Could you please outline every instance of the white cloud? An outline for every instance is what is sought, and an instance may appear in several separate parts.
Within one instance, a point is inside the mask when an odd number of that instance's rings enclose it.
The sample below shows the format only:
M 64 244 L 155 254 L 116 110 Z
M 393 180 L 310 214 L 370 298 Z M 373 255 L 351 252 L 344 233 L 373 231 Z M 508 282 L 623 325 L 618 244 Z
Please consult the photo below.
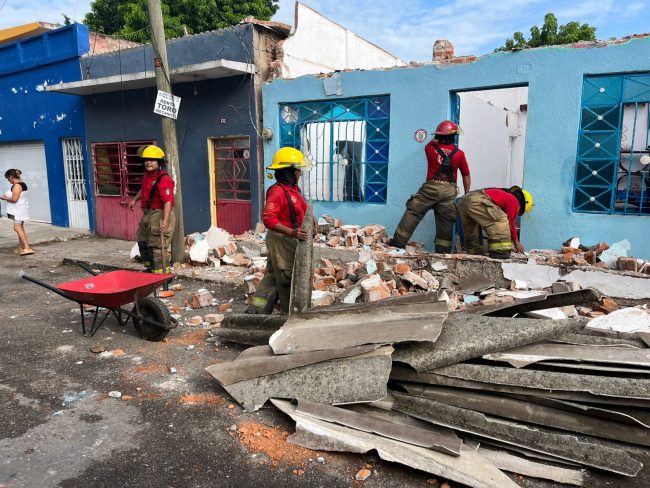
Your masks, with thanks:
M 53 23 L 63 24 L 64 19 L 62 14 L 66 14 L 73 20 L 81 22 L 85 14 L 90 11 L 90 6 L 91 0 L 54 0 L 50 1 L 36 0 L 7 0 L 4 7 L 0 13 L 0 29 L 8 28 L 38 21 Z

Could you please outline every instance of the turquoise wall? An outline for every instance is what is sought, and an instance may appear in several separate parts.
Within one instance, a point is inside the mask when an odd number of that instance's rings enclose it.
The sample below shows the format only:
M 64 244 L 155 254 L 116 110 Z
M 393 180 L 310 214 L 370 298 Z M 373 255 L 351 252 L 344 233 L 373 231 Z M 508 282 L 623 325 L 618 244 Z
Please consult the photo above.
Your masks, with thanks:
M 407 198 L 418 189 L 426 174 L 424 146 L 413 139 L 414 132 L 421 127 L 432 133 L 438 121 L 450 117 L 450 93 L 457 91 L 524 85 L 529 86 L 528 115 L 525 154 L 524 186 L 533 194 L 536 204 L 532 212 L 522 217 L 522 241 L 526 248 L 559 248 L 568 237 L 579 236 L 586 245 L 602 241 L 611 243 L 627 238 L 632 244 L 631 254 L 650 260 L 650 217 L 576 213 L 571 210 L 583 76 L 588 75 L 650 71 L 650 37 L 604 47 L 554 47 L 488 55 L 471 64 L 442 66 L 432 65 L 385 70 L 340 72 L 343 95 L 339 97 L 326 97 L 322 78 L 307 76 L 291 80 L 278 80 L 264 86 L 264 126 L 273 129 L 273 138 L 265 142 L 265 166 L 269 165 L 275 151 L 279 146 L 279 104 L 284 103 L 389 94 L 391 99 L 391 115 L 388 191 L 387 205 L 315 202 L 316 216 L 325 213 L 355 224 L 378 223 L 384 225 L 389 233 L 393 232 L 404 210 Z M 431 212 L 420 225 L 413 237 L 433 249 L 435 226 Z

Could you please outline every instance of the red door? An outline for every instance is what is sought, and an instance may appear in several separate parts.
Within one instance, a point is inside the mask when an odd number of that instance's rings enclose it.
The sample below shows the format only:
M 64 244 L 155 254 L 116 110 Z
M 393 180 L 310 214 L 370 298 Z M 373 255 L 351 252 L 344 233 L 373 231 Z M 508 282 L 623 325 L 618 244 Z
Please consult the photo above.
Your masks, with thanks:
M 133 241 L 142 213 L 139 203 L 133 212 L 129 210 L 127 204 L 140 188 L 141 181 L 144 170 L 137 152 L 141 146 L 155 144 L 155 141 L 134 141 L 130 142 L 98 143 L 92 145 L 92 155 L 95 172 L 95 181 L 97 233 L 101 236 Z
M 217 226 L 235 235 L 241 234 L 252 228 L 251 219 L 252 206 L 251 201 L 251 175 L 249 137 L 218 138 L 214 140 L 215 160 L 215 170 L 217 217 Z

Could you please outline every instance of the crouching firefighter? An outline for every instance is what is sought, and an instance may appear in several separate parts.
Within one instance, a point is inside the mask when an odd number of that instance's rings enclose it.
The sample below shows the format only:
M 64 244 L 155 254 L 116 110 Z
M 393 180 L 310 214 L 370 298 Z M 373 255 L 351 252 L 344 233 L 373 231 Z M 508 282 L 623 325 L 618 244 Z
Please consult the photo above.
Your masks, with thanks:
M 171 269 L 169 260 L 171 256 L 171 237 L 175 229 L 174 202 L 174 181 L 165 169 L 165 155 L 161 148 L 150 145 L 143 148 L 140 155 L 145 171 L 143 176 L 141 188 L 127 205 L 132 212 L 136 204 L 140 200 L 143 213 L 136 235 L 141 258 L 147 271 L 155 273 L 170 273 Z M 168 262 L 162 264 L 161 233 L 164 237 L 165 252 Z
M 309 165 L 302 152 L 292 147 L 283 147 L 276 152 L 268 169 L 273 170 L 276 181 L 266 192 L 266 203 L 263 214 L 263 222 L 267 229 L 266 244 L 269 252 L 265 275 L 252 298 L 246 313 L 254 313 L 271 314 L 278 299 L 283 313 L 288 313 L 289 309 L 291 283 L 296 247 L 299 240 L 307 240 L 308 236 L 301 228 L 308 205 L 302 195 L 298 183 L 302 170 L 309 170 Z
M 508 189 L 490 188 L 473 191 L 464 196 L 459 203 L 459 209 L 464 237 L 464 249 L 471 254 L 483 254 L 483 243 L 481 227 L 486 234 L 488 241 L 488 252 L 490 257 L 500 259 L 509 258 L 513 247 L 517 252 L 525 252 L 524 246 L 519 241 L 516 226 L 516 218 L 532 210 L 533 202 L 532 194 L 516 185 Z
M 420 222 L 429 210 L 433 209 L 435 217 L 435 252 L 442 253 L 450 253 L 452 248 L 453 228 L 456 218 L 455 198 L 458 192 L 457 183 L 457 171 L 461 172 L 465 193 L 469 192 L 471 183 L 469 169 L 464 152 L 457 147 L 456 138 L 459 133 L 459 127 L 448 119 L 438 125 L 435 132 L 435 137 L 424 147 L 428 166 L 426 180 L 419 189 L 406 203 L 406 210 L 389 244 L 393 246 L 403 248 L 409 240 Z

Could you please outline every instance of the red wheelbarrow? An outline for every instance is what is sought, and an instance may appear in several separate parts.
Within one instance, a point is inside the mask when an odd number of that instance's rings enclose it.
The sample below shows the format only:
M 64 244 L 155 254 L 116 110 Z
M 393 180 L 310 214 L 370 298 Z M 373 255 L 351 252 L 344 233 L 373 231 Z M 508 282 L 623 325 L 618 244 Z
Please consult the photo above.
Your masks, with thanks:
M 22 273 L 22 278 L 44 287 L 61 296 L 80 304 L 82 332 L 85 337 L 92 337 L 110 314 L 114 315 L 120 325 L 125 326 L 131 318 L 135 329 L 141 338 L 151 341 L 159 341 L 168 335 L 169 331 L 177 326 L 177 321 L 170 314 L 164 303 L 155 296 L 149 297 L 158 287 L 172 280 L 176 276 L 172 274 L 159 274 L 122 270 L 99 274 L 82 264 L 77 263 L 84 269 L 94 275 L 89 278 L 62 283 L 52 286 Z M 85 320 L 84 305 L 95 306 L 92 326 L 87 334 Z M 123 306 L 134 302 L 134 306 L 131 311 L 124 309 Z

